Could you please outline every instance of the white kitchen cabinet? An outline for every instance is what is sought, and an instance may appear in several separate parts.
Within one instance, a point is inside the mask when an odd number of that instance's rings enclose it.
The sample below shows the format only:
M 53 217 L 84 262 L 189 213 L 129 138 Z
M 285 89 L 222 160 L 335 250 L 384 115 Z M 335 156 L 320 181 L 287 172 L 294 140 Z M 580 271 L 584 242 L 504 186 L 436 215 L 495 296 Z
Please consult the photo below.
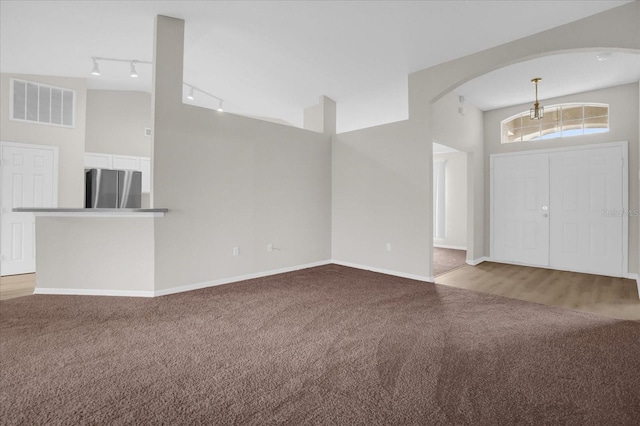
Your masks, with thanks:
M 140 157 L 140 170 L 142 173 L 142 193 L 150 193 L 151 189 L 151 169 L 150 158 Z
M 129 156 L 117 155 L 113 155 L 113 169 L 124 170 L 136 170 L 141 171 L 140 166 L 140 157 Z
M 85 154 L 85 168 L 102 168 L 124 170 L 136 170 L 142 172 L 142 193 L 150 193 L 151 189 L 151 169 L 150 158 L 146 157 L 141 157 L 112 154 L 93 153 L 87 152 Z
M 85 153 L 84 162 L 85 168 L 105 168 L 109 169 L 113 168 L 113 156 L 108 154 L 94 153 L 90 153 Z

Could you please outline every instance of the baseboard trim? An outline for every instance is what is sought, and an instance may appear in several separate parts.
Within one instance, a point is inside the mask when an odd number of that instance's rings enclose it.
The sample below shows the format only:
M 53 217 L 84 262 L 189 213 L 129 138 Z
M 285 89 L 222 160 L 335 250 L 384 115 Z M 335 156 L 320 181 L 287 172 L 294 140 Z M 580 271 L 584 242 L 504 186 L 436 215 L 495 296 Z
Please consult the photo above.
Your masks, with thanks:
M 354 263 L 334 260 L 321 261 L 249 274 L 177 287 L 155 291 L 135 291 L 129 290 L 95 289 L 53 288 L 35 287 L 33 294 L 46 295 L 65 295 L 98 296 L 137 297 L 144 297 L 149 298 L 195 290 L 252 279 L 258 278 L 331 264 L 339 265 L 379 273 L 431 283 L 435 282 L 434 277 L 412 274 Z M 629 279 L 635 279 L 640 299 L 640 273 L 627 273 L 625 277 Z M 472 260 L 466 260 L 466 264 L 474 266 L 486 261 L 491 261 L 490 257 L 485 256 Z M 519 264 L 498 261 L 498 263 Z
M 34 290 L 34 294 L 45 295 L 70 295 L 93 296 L 108 296 L 131 297 L 154 297 L 154 291 L 138 291 L 124 290 L 102 289 L 86 289 L 64 288 L 48 288 L 36 287 Z
M 490 261 L 491 260 L 490 257 L 489 257 L 486 256 L 471 260 L 467 259 L 466 262 L 466 264 L 473 266 L 477 266 L 477 265 L 486 261 Z
M 398 277 L 411 279 L 420 281 L 433 283 L 435 278 L 420 275 L 410 274 L 402 272 L 380 268 L 373 267 L 365 265 L 357 264 L 335 260 L 332 260 L 331 263 L 342 266 L 350 267 L 358 269 L 371 271 L 373 272 L 396 276 Z
M 451 249 L 467 251 L 467 247 L 460 246 L 446 245 L 433 243 L 433 247 L 440 248 Z
M 160 290 L 153 292 L 153 296 L 158 297 L 178 293 L 206 288 L 221 285 L 252 279 L 258 278 L 310 268 L 329 264 L 333 263 L 329 260 L 328 260 L 282 268 L 244 275 L 197 283 L 183 286 Z
M 597 275 L 618 278 L 637 279 L 640 275 L 636 273 L 623 273 L 620 275 L 606 275 L 601 272 L 596 271 L 584 270 L 577 270 L 561 269 L 557 267 L 550 265 L 546 266 L 540 265 L 535 265 L 515 262 L 502 260 L 496 260 L 491 258 L 487 258 L 487 260 L 493 262 L 503 264 L 536 268 L 546 269 L 556 271 L 570 272 L 593 275 Z

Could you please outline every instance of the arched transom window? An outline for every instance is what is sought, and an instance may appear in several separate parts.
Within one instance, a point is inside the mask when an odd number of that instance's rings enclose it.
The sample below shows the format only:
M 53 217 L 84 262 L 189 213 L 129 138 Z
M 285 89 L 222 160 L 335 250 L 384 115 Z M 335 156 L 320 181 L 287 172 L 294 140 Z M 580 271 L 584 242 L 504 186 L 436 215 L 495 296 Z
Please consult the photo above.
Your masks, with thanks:
M 502 143 L 506 143 L 541 140 L 605 132 L 609 131 L 609 104 L 589 103 L 580 104 L 572 103 L 544 107 L 544 117 L 539 120 L 530 118 L 530 111 L 526 111 L 506 119 L 501 122 Z

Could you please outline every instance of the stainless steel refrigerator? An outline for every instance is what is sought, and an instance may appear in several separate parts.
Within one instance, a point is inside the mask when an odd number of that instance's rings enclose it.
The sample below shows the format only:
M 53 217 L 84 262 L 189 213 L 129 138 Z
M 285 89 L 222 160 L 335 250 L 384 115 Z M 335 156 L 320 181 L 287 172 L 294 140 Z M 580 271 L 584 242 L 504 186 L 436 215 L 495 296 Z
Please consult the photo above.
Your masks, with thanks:
M 87 169 L 85 177 L 85 208 L 141 208 L 141 172 L 130 170 L 92 169 Z

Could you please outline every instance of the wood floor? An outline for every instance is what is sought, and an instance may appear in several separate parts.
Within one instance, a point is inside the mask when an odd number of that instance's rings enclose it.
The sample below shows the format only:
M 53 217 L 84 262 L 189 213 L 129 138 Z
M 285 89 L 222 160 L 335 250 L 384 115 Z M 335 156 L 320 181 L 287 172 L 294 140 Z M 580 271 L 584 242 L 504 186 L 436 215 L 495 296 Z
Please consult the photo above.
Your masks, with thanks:
M 474 267 L 467 265 L 437 277 L 435 283 L 543 304 L 562 307 L 580 311 L 598 314 L 620 319 L 640 320 L 640 301 L 635 280 L 520 266 L 485 262 Z
M 12 298 L 30 295 L 34 292 L 36 280 L 35 278 L 35 274 L 31 273 L 32 274 L 26 274 L 6 276 L 0 277 L 0 300 L 12 299 Z
M 634 280 L 519 266 L 485 262 L 474 267 L 467 265 L 436 277 L 435 283 L 543 304 L 551 305 L 623 319 L 640 320 L 640 300 L 638 296 L 637 286 Z M 33 294 L 35 286 L 35 274 L 0 277 L 0 301 Z

